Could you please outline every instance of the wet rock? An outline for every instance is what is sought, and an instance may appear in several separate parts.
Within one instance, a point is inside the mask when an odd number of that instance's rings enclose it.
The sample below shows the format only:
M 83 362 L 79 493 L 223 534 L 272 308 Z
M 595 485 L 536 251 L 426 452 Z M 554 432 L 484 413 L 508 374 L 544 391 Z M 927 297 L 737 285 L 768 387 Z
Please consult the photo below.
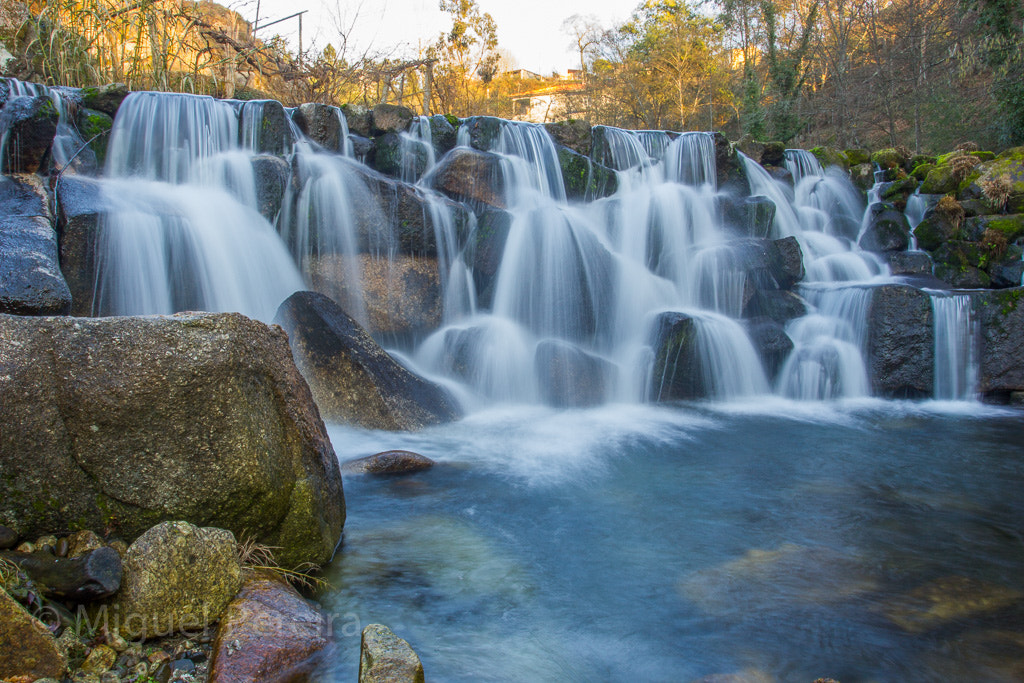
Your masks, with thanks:
M 330 623 L 320 608 L 301 597 L 292 587 L 263 575 L 254 575 L 248 579 L 223 613 L 214 643 L 209 676 L 210 683 L 248 683 L 252 681 L 289 681 L 306 680 L 319 660 L 330 648 Z
M 56 644 L 55 640 L 45 625 L 33 617 L 4 591 L 0 589 L 0 641 L 4 646 L 0 648 L 0 679 L 8 679 L 18 677 L 26 677 L 29 681 L 45 677 L 60 678 L 65 670 L 66 663 Z
M 81 96 L 83 104 L 86 108 L 97 110 L 111 117 L 115 116 L 121 104 L 130 92 L 126 84 L 115 83 L 101 86 L 86 87 L 81 89 Z
M 928 254 L 922 251 L 917 251 L 911 252 L 905 251 L 903 252 L 892 252 L 888 254 L 888 261 L 890 269 L 892 275 L 930 275 L 932 272 L 932 259 Z
M 340 118 L 341 112 L 337 107 L 318 103 L 306 103 L 298 106 L 296 121 L 303 133 L 316 143 L 325 149 L 332 152 L 344 152 L 344 141 L 343 137 Z
M 850 162 L 844 153 L 837 149 L 825 146 L 818 146 L 807 150 L 816 157 L 823 169 L 827 169 L 833 166 L 840 168 L 844 172 L 848 170 Z
M 506 242 L 511 228 L 512 216 L 506 211 L 495 209 L 489 209 L 478 214 L 476 229 L 470 237 L 471 244 L 468 255 L 476 288 L 478 304 L 485 308 L 489 308 L 493 301 L 495 279 L 500 266 Z
M 349 140 L 351 141 L 355 158 L 364 161 L 369 157 L 373 150 L 373 141 L 368 138 L 358 135 L 350 133 Z
M 868 163 L 853 166 L 850 170 L 850 180 L 856 188 L 864 192 L 870 189 L 874 183 L 874 167 Z
M 271 224 L 275 224 L 283 203 L 291 172 L 289 164 L 282 158 L 271 155 L 259 155 L 252 158 L 252 164 L 255 175 L 257 206 L 259 211 Z
M 747 669 L 738 672 L 723 674 L 714 674 L 702 677 L 690 682 L 693 683 L 776 683 L 776 679 L 766 672 L 756 669 Z M 813 683 L 829 683 L 826 681 L 818 680 Z
M 542 398 L 549 405 L 557 407 L 582 407 L 598 405 L 605 401 L 615 373 L 615 366 L 607 360 L 586 352 L 571 344 L 556 340 L 543 340 L 536 347 L 534 366 Z
M 45 170 L 45 165 L 57 128 L 59 113 L 51 98 L 45 95 L 36 97 L 13 97 L 0 112 L 0 131 L 9 131 L 9 138 L 3 150 L 5 155 L 0 161 L 0 171 L 6 174 L 21 173 L 37 173 L 41 169 Z
M 101 539 L 92 530 L 83 530 L 74 533 L 68 537 L 68 557 L 73 558 L 78 557 L 93 550 L 103 547 L 104 545 Z
M 618 179 L 614 171 L 591 161 L 589 157 L 580 154 L 566 147 L 558 146 L 557 152 L 567 199 L 578 201 L 590 201 L 594 199 L 606 197 L 614 194 L 618 186 Z
M 78 132 L 83 141 L 87 143 L 95 156 L 98 170 L 102 170 L 104 166 L 110 134 L 113 124 L 112 116 L 102 112 L 87 108 L 80 108 L 77 115 Z
M 906 594 L 886 603 L 885 614 L 894 623 L 909 633 L 922 633 L 948 624 L 991 614 L 1020 601 L 1024 594 L 1011 588 L 961 576 L 952 576 L 939 579 L 920 586 Z
M 591 127 L 586 121 L 577 119 L 570 119 L 561 121 L 544 124 L 545 128 L 554 141 L 558 144 L 568 148 L 578 154 L 589 157 L 591 153 L 592 143 Z
M 976 294 L 975 309 L 978 315 L 980 331 L 979 356 L 981 360 L 979 376 L 979 391 L 994 399 L 1004 400 L 1013 392 L 1024 391 L 1024 357 L 1020 349 L 1020 341 L 1024 336 L 1024 287 L 1013 288 Z
M 859 246 L 863 249 L 879 253 L 904 251 L 909 247 L 910 229 L 905 215 L 890 204 L 880 202 L 871 205 L 868 209 L 867 224 L 858 242 Z
M 215 622 L 241 586 L 241 571 L 235 538 L 229 531 L 215 528 L 201 528 L 182 521 L 160 523 L 135 540 L 129 548 L 124 563 L 123 587 L 101 613 L 111 628 L 128 640 L 170 635 L 180 630 L 197 630 Z
M 0 218 L 0 313 L 10 313 L 20 315 L 60 315 L 70 313 L 72 305 L 71 293 L 59 267 L 58 258 L 57 235 L 48 219 L 40 216 L 11 215 L 5 212 Z
M 954 200 L 940 200 L 940 203 L 930 207 L 925 211 L 921 221 L 914 229 L 914 235 L 920 248 L 930 251 L 938 249 L 942 244 L 958 235 L 964 217 L 963 210 Z
M 782 324 L 769 318 L 759 317 L 748 321 L 748 334 L 755 348 L 758 352 L 769 379 L 774 379 L 794 347 L 792 340 L 786 333 Z
M 413 111 L 404 106 L 388 104 L 377 104 L 371 111 L 371 132 L 374 137 L 388 133 L 400 133 L 408 130 L 415 115 Z
M 956 288 L 969 288 L 988 287 L 991 278 L 982 270 L 982 266 L 987 264 L 991 256 L 990 249 L 979 243 L 960 240 L 948 240 L 932 253 L 935 276 Z
M 89 319 L 0 316 L 0 342 L 5 368 L 0 380 L 0 470 L 0 521 L 26 536 L 54 529 L 105 528 L 131 539 L 167 518 L 230 529 L 277 548 L 278 560 L 287 565 L 324 561 L 332 555 L 344 521 L 344 501 L 337 461 L 309 390 L 294 364 L 284 332 L 236 314 L 183 314 L 174 316 Z
M 508 209 L 506 195 L 505 180 L 501 165 L 501 158 L 493 153 L 463 148 L 456 148 L 439 160 L 436 167 L 427 175 L 430 186 L 457 201 L 465 201 L 478 212 L 489 208 Z
M 250 143 L 255 153 L 282 156 L 290 151 L 294 141 L 287 112 L 281 104 L 275 100 L 253 100 L 243 103 L 239 115 L 239 128 L 244 142 Z
M 314 289 L 337 301 L 345 302 L 362 300 L 367 316 L 367 329 L 377 336 L 392 339 L 407 339 L 425 335 L 440 326 L 443 310 L 440 277 L 436 258 L 411 256 L 399 253 L 386 260 L 362 253 L 357 260 L 361 276 L 356 289 L 348 275 L 350 259 L 340 256 L 324 257 L 311 261 L 309 269 Z
M 113 548 L 101 547 L 70 559 L 57 557 L 50 552 L 40 551 L 29 554 L 6 551 L 0 553 L 1 558 L 16 565 L 35 582 L 41 586 L 44 595 L 78 603 L 106 598 L 115 593 L 121 586 L 122 574 L 121 558 Z M 36 544 L 39 548 L 45 544 Z
M 651 399 L 657 401 L 684 400 L 706 397 L 710 388 L 706 386 L 698 357 L 697 338 L 697 323 L 693 318 L 685 314 L 674 312 L 659 314 L 654 325 L 654 343 L 655 359 L 651 375 Z
M 713 133 L 716 157 L 717 183 L 719 192 L 726 192 L 738 197 L 745 197 L 750 195 L 750 186 L 741 159 L 726 137 L 720 132 Z
M 409 430 L 453 420 L 460 416 L 460 410 L 452 397 L 443 389 L 409 372 L 380 348 L 358 323 L 327 297 L 313 292 L 298 292 L 287 299 L 278 311 L 275 321 L 287 331 L 294 355 L 308 382 L 320 411 L 327 419 L 376 429 Z
M 106 645 L 101 644 L 93 648 L 80 667 L 80 671 L 85 673 L 98 675 L 109 671 L 113 666 L 117 658 L 117 652 L 112 648 Z
M 342 464 L 342 472 L 348 474 L 405 474 L 421 471 L 432 468 L 436 463 L 425 456 L 410 451 L 398 450 L 391 450 L 365 457 L 348 461 Z
M 1000 264 L 990 268 L 989 272 L 991 279 L 991 287 L 999 289 L 1017 287 L 1021 285 L 1024 278 L 1024 262 L 1018 260 L 1013 262 Z
M 771 274 L 780 289 L 787 290 L 804 278 L 805 274 L 802 251 L 799 243 L 795 237 L 790 236 L 784 238 L 773 240 L 768 252 L 769 258 L 769 266 Z
M 804 316 L 807 312 L 807 303 L 793 291 L 780 291 L 757 289 L 751 295 L 743 311 L 744 317 L 749 318 L 765 317 L 783 325 L 790 320 Z
M 754 196 L 735 199 L 724 196 L 719 205 L 725 223 L 739 234 L 746 237 L 761 238 L 766 238 L 770 236 L 773 228 L 776 210 L 775 203 L 769 198 L 762 196 Z
M 379 624 L 371 624 L 363 629 L 361 644 L 359 676 L 359 683 L 424 683 L 424 672 L 420 660 L 407 641 L 398 637 L 386 626 Z
M 503 120 L 499 118 L 490 116 L 474 116 L 464 119 L 459 129 L 468 131 L 471 148 L 483 152 L 488 152 L 494 149 L 500 139 Z
M 868 320 L 868 347 L 865 362 L 874 395 L 901 398 L 921 398 L 931 396 L 933 391 L 934 342 L 934 320 L 930 295 L 915 288 L 903 285 L 885 285 L 874 290 Z
M 64 176 L 57 187 L 56 194 L 57 225 L 60 235 L 60 262 L 72 299 L 71 314 L 77 316 L 91 316 L 93 312 L 96 277 L 96 256 L 101 218 L 104 211 L 111 207 L 104 197 L 98 181 L 81 176 Z
M 449 119 L 443 115 L 434 115 L 429 118 L 432 142 L 435 154 L 435 159 L 439 159 L 445 154 L 456 146 L 457 140 L 457 129 Z
M 348 129 L 352 133 L 363 138 L 371 138 L 372 119 L 370 110 L 365 106 L 357 104 L 347 104 L 340 107 L 341 111 L 345 115 Z

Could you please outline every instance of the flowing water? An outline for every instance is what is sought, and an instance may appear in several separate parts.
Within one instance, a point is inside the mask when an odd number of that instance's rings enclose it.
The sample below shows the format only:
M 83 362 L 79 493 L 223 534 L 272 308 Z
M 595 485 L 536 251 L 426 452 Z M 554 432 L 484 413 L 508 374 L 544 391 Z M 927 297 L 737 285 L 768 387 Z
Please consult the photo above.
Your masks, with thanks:
M 433 234 L 443 310 L 440 328 L 395 350 L 406 363 L 453 388 L 468 411 L 465 420 L 413 434 L 388 434 L 330 426 L 332 441 L 342 460 L 394 448 L 411 449 L 440 461 L 435 469 L 412 478 L 345 478 L 348 519 L 343 547 L 328 573 L 337 589 L 324 595 L 340 648 L 323 677 L 341 681 L 356 675 L 359 625 L 384 621 L 416 647 L 432 680 L 695 680 L 706 675 L 745 672 L 746 680 L 1005 681 L 1024 679 L 1024 509 L 1017 494 L 1024 483 L 1020 413 L 984 408 L 973 401 L 977 378 L 976 326 L 968 296 L 934 292 L 937 403 L 874 400 L 865 367 L 866 327 L 874 287 L 892 281 L 884 261 L 856 247 L 865 205 L 846 178 L 796 150 L 786 154 L 796 185 L 780 184 L 751 159 L 741 159 L 753 195 L 769 198 L 777 208 L 770 238 L 796 237 L 807 273 L 797 290 L 808 310 L 785 324 L 794 350 L 770 374 L 752 343 L 745 311 L 751 285 L 765 284 L 748 265 L 753 243 L 723 221 L 713 136 L 597 128 L 595 160 L 616 171 L 619 190 L 611 197 L 581 204 L 567 200 L 554 145 L 542 126 L 505 122 L 490 151 L 499 156 L 509 225 L 489 290 L 479 298 L 469 247 L 487 228 L 472 215 L 461 233 L 449 203 L 431 188 L 434 159 L 427 119 L 419 119 L 403 139 L 403 172 Z M 237 310 L 268 321 L 290 292 L 318 285 L 366 325 L 370 318 L 362 277 L 368 263 L 393 264 L 401 252 L 373 178 L 345 145 L 341 154 L 319 149 L 292 127 L 286 197 L 272 221 L 260 214 L 254 166 L 264 103 L 238 105 L 185 95 L 134 93 L 122 105 L 113 129 L 102 192 L 109 205 L 98 250 L 97 314 L 162 313 L 188 309 Z M 661 406 L 648 402 L 664 393 L 665 376 L 656 376 L 654 333 L 662 315 L 689 317 L 708 400 Z M 538 359 L 553 347 L 605 369 L 600 406 L 557 411 L 540 405 L 551 389 Z M 465 126 L 457 142 L 472 144 Z

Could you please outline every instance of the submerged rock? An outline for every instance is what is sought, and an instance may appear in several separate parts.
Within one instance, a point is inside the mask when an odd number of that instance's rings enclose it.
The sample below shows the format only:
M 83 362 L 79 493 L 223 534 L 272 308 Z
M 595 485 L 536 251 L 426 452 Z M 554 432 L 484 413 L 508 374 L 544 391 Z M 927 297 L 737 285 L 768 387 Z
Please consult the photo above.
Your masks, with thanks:
M 248 683 L 252 681 L 289 681 L 306 680 L 324 653 L 330 650 L 331 623 L 319 607 L 301 597 L 295 589 L 282 582 L 263 575 L 255 574 L 248 579 L 223 613 L 214 643 L 209 676 L 210 683 Z
M 4 591 L 0 588 L 0 645 L 0 679 L 7 680 L 16 678 L 31 681 L 47 677 L 60 679 L 65 669 L 66 663 L 51 632 L 45 625 L 30 614 Z
M 922 633 L 951 623 L 984 616 L 1000 610 L 1020 601 L 1024 594 L 1011 588 L 960 576 L 951 576 L 932 581 L 888 602 L 885 607 L 885 614 L 895 624 L 910 633 Z
M 424 683 L 424 671 L 419 658 L 408 642 L 397 636 L 386 626 L 379 624 L 369 624 L 362 632 L 359 673 L 359 683 Z
M 0 317 L 0 425 L 0 521 L 26 537 L 53 529 L 107 528 L 130 540 L 161 521 L 174 518 L 227 529 L 279 548 L 278 559 L 287 566 L 328 560 L 339 540 L 345 515 L 343 491 L 336 458 L 308 387 L 294 365 L 284 332 L 236 314 L 185 314 L 172 316 L 92 319 Z
M 932 396 L 934 381 L 934 317 L 930 296 L 918 289 L 904 285 L 884 285 L 873 292 L 868 320 L 866 366 L 874 395 L 899 398 L 922 398 Z
M 348 461 L 342 464 L 341 468 L 343 473 L 352 474 L 372 474 L 383 475 L 412 473 L 432 468 L 436 463 L 425 456 L 410 451 L 398 450 L 392 450 L 379 453 L 369 456 Z
M 454 399 L 442 388 L 417 376 L 400 365 L 375 343 L 366 331 L 329 298 L 314 292 L 298 292 L 289 297 L 278 310 L 275 321 L 287 331 L 294 355 L 309 384 L 316 402 L 326 419 L 374 429 L 410 430 L 457 419 L 461 412 Z
M 143 534 L 130 545 L 125 558 L 123 585 L 113 600 L 98 612 L 110 627 L 128 640 L 169 635 L 182 630 L 200 630 L 217 621 L 221 613 L 235 595 L 241 584 L 241 570 L 235 538 L 229 531 L 215 528 L 200 528 L 186 522 L 162 522 Z

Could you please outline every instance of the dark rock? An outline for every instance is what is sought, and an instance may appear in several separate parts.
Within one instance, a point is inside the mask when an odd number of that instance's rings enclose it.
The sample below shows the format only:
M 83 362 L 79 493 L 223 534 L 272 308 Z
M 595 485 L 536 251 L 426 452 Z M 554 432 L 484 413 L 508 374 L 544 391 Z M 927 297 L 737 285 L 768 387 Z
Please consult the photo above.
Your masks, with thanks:
M 55 554 L 59 557 L 67 557 L 70 549 L 70 544 L 68 539 L 69 538 L 65 537 L 58 540 L 55 549 Z
M 1017 260 L 1009 263 L 1005 263 L 994 266 L 989 270 L 991 280 L 990 284 L 994 288 L 1002 289 L 1021 286 L 1024 275 L 1024 261 Z
M 858 241 L 859 246 L 863 249 L 879 253 L 899 251 L 905 251 L 909 245 L 910 235 L 910 229 L 905 215 L 890 204 L 878 202 L 868 207 L 867 224 Z
M 5 680 L 15 679 L 32 681 L 43 678 L 60 678 L 65 670 L 66 662 L 57 645 L 56 641 L 46 626 L 30 614 L 3 590 L 0 590 L 0 641 L 4 646 L 0 648 L 0 679 Z
M 883 202 L 891 203 L 900 211 L 905 210 L 908 198 L 917 191 L 918 185 L 917 179 L 909 178 L 889 183 L 880 188 L 880 196 Z
M 269 155 L 259 155 L 252 158 L 252 163 L 255 176 L 257 207 L 260 212 L 271 224 L 275 224 L 283 203 L 291 172 L 289 164 L 283 159 L 277 156 Z
M 438 159 L 455 147 L 457 143 L 457 129 L 444 115 L 434 115 L 429 118 L 432 142 L 435 154 L 435 159 Z
M 473 116 L 463 120 L 460 129 L 468 130 L 471 148 L 483 152 L 488 152 L 494 149 L 500 139 L 503 122 L 500 118 L 488 116 Z
M 592 149 L 592 136 L 590 124 L 583 120 L 570 119 L 562 121 L 543 124 L 548 133 L 557 144 L 568 148 L 578 154 L 589 157 Z
M 225 610 L 213 645 L 213 653 L 209 667 L 209 683 L 249 683 L 253 681 L 279 682 L 307 680 L 324 656 L 330 653 L 331 623 L 318 606 L 304 599 L 291 586 L 258 573 L 246 580 L 242 588 Z
M 370 111 L 367 107 L 357 104 L 347 104 L 340 107 L 341 111 L 345 115 L 348 129 L 351 133 L 364 138 L 369 138 L 373 135 L 371 131 L 372 125 L 372 116 Z
M 193 674 L 196 670 L 196 664 L 190 659 L 184 658 L 182 659 L 175 660 L 169 663 L 172 672 L 177 672 L 179 671 L 186 674 Z
M 24 553 L 10 552 L 0 552 L 0 557 L 16 565 L 34 581 L 42 587 L 45 595 L 77 603 L 93 601 L 110 596 L 120 588 L 122 575 L 121 558 L 113 548 L 102 547 L 71 559 L 58 558 L 47 552 Z
M 839 150 L 830 147 L 822 146 L 818 146 L 807 150 L 817 158 L 823 169 L 827 169 L 833 166 L 840 168 L 844 172 L 849 169 L 850 162 L 844 153 Z
M 413 111 L 406 107 L 398 105 L 386 104 L 377 104 L 371 111 L 371 132 L 374 137 L 388 133 L 398 133 L 407 131 L 415 115 Z
M 94 154 L 98 168 L 102 169 L 105 162 L 108 143 L 113 123 L 112 116 L 94 109 L 82 108 L 78 110 L 77 119 L 79 133 L 83 141 L 87 143 Z
M 348 139 L 352 142 L 353 150 L 353 154 L 356 159 L 362 160 L 366 160 L 373 151 L 373 141 L 368 138 L 355 134 L 350 134 Z
M 276 557 L 286 566 L 327 560 L 334 552 L 344 521 L 344 498 L 336 457 L 307 386 L 295 366 L 284 332 L 236 314 L 185 314 L 173 316 L 90 319 L 0 316 L 0 348 L 5 348 L 5 367 L 0 389 L 0 472 L 0 521 L 26 537 L 53 529 L 107 528 L 130 540 L 164 519 L 181 519 L 232 530 L 279 549 Z
M 935 276 L 955 287 L 967 288 L 982 287 L 987 287 L 990 280 L 989 276 L 981 269 L 987 266 L 991 255 L 988 247 L 979 243 L 960 240 L 949 240 L 941 245 L 932 255 L 934 263 L 934 272 Z
M 727 225 L 741 235 L 749 237 L 766 238 L 770 236 L 773 228 L 776 211 L 775 203 L 767 197 L 758 195 L 736 199 L 728 196 L 721 196 L 719 203 L 719 208 Z
M 501 159 L 498 155 L 473 149 L 456 148 L 444 156 L 427 176 L 430 186 L 457 201 L 465 201 L 478 212 L 490 208 L 508 209 L 504 174 L 501 167 Z
M 755 291 L 749 300 L 744 310 L 744 317 L 749 318 L 766 317 L 783 325 L 790 320 L 804 316 L 807 312 L 806 302 L 796 293 L 789 291 L 759 290 Z
M 535 356 L 535 370 L 542 397 L 545 403 L 557 407 L 582 407 L 598 405 L 606 400 L 608 390 L 614 378 L 615 366 L 606 360 L 586 352 L 571 344 L 556 340 L 544 340 L 537 345 Z
M 99 111 L 113 118 L 116 114 L 122 102 L 129 95 L 129 89 L 125 84 L 115 83 L 101 86 L 86 87 L 81 89 L 81 96 L 83 104 L 86 108 Z
M 568 200 L 588 201 L 609 196 L 616 192 L 618 185 L 618 179 L 614 171 L 591 161 L 589 157 L 582 155 L 567 147 L 559 146 L 557 150 L 566 196 Z
M 718 191 L 727 192 L 739 197 L 750 196 L 750 186 L 740 158 L 736 151 L 721 132 L 713 133 L 716 157 L 717 183 Z
M 35 173 L 45 169 L 45 164 L 56 133 L 59 119 L 59 112 L 50 97 L 44 95 L 36 97 L 13 97 L 0 112 L 0 131 L 8 131 L 9 137 L 3 151 L 5 155 L 0 161 L 0 169 L 4 174 L 23 173 Z
M 424 683 L 424 671 L 419 658 L 407 641 L 398 637 L 386 626 L 379 624 L 369 624 L 362 632 L 358 683 Z
M 769 379 L 774 379 L 794 347 L 793 343 L 781 324 L 768 318 L 759 317 L 750 320 L 748 324 L 748 333 L 755 348 L 758 352 Z
M 60 240 L 60 264 L 70 292 L 72 301 L 71 314 L 77 316 L 89 316 L 94 314 L 94 290 L 97 276 L 96 262 L 100 225 L 103 212 L 110 207 L 97 181 L 80 176 L 66 176 L 61 178 L 56 193 L 56 207 Z
M 254 100 L 243 103 L 239 116 L 239 128 L 244 141 L 248 141 L 256 153 L 282 156 L 290 152 L 294 141 L 288 114 L 280 103 L 274 100 Z
M 70 313 L 72 302 L 71 293 L 58 265 L 57 235 L 51 224 L 44 191 L 38 179 L 33 176 L 23 176 L 15 178 L 0 178 L 0 312 L 22 315 L 57 315 Z
M 925 252 L 921 251 L 904 251 L 902 252 L 892 252 L 888 254 L 888 261 L 890 269 L 892 275 L 931 275 L 933 266 L 931 257 Z
M 1024 391 L 1024 356 L 1021 352 L 1021 341 L 1024 337 L 1024 288 L 1019 287 L 981 293 L 977 295 L 975 308 L 978 313 L 980 333 L 979 356 L 981 360 L 979 376 L 979 391 L 990 397 L 1007 397 L 1012 392 Z
M 367 160 L 372 167 L 383 174 L 397 178 L 402 178 L 406 156 L 406 149 L 412 156 L 410 171 L 418 179 L 426 169 L 427 161 L 426 151 L 419 145 L 407 145 L 399 134 L 390 132 L 375 138 L 373 150 Z
M 874 183 L 874 169 L 871 164 L 866 163 L 851 167 L 850 172 L 850 180 L 856 188 L 864 192 L 870 189 Z
M 298 107 L 296 120 L 303 133 L 313 141 L 328 151 L 340 153 L 344 151 L 344 140 L 341 136 L 340 110 L 336 107 L 318 103 L 306 103 Z
M 767 166 L 765 168 L 773 179 L 786 184 L 792 187 L 794 184 L 794 179 L 792 174 L 789 170 L 782 166 Z
M 763 142 L 754 140 L 748 133 L 734 144 L 735 148 L 742 152 L 756 162 L 763 166 L 783 167 L 785 159 L 785 146 L 782 142 L 776 141 Z
M 484 308 L 490 308 L 493 301 L 495 279 L 498 272 L 511 226 L 512 216 L 506 211 L 495 209 L 489 209 L 478 214 L 476 229 L 470 237 L 470 248 L 467 254 L 477 292 L 478 304 Z
M 960 229 L 958 213 L 944 210 L 940 207 L 932 206 L 926 210 L 921 221 L 914 229 L 914 235 L 919 247 L 928 251 L 934 251 L 947 241 L 956 237 Z
M 952 288 L 971 289 L 988 288 L 991 284 L 991 278 L 989 274 L 977 267 L 972 265 L 960 266 L 955 266 L 948 263 L 941 263 L 937 260 L 933 267 L 933 273 L 935 277 Z
M 341 465 L 342 473 L 351 474 L 370 474 L 385 475 L 414 473 L 432 468 L 436 463 L 429 458 L 413 452 L 401 450 L 392 450 L 357 459 L 347 461 Z
M 803 261 L 803 254 L 799 243 L 795 237 L 790 236 L 784 238 L 773 240 L 769 249 L 769 266 L 771 274 L 780 289 L 787 290 L 804 278 L 805 272 Z
M 930 397 L 933 392 L 934 343 L 934 318 L 930 295 L 915 288 L 903 285 L 884 285 L 873 292 L 868 321 L 866 365 L 874 394 L 887 397 L 906 398 Z
M 998 233 L 1010 243 L 1024 236 L 1024 214 L 1013 214 L 1011 215 L 992 215 L 972 217 L 966 220 L 961 234 L 963 239 L 971 241 L 981 241 L 986 231 L 990 230 Z
M 183 521 L 159 523 L 135 540 L 128 549 L 124 562 L 124 578 L 122 588 L 102 611 L 115 631 L 128 640 L 168 635 L 178 631 L 201 630 L 215 622 L 241 586 L 241 570 L 237 543 L 232 533 L 223 529 L 198 527 Z
M 652 369 L 650 385 L 650 399 L 656 401 L 685 400 L 706 397 L 710 388 L 706 384 L 698 356 L 697 339 L 697 323 L 693 318 L 685 314 L 674 312 L 669 312 L 658 315 L 654 325 L 654 345 L 655 359 Z
M 0 550 L 5 550 L 16 546 L 18 542 L 18 535 L 14 530 L 6 526 L 0 525 Z
M 287 299 L 278 311 L 275 321 L 287 331 L 294 355 L 308 382 L 320 411 L 327 419 L 375 429 L 410 430 L 457 419 L 462 413 L 453 398 L 443 389 L 409 372 L 383 351 L 360 326 L 329 298 L 315 292 L 298 292 Z

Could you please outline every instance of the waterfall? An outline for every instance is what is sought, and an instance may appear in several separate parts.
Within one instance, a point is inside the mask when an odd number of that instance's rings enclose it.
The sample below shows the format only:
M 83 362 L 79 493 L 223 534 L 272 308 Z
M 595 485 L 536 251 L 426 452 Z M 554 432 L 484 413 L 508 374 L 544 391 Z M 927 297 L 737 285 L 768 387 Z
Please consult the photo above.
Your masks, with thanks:
M 694 186 L 710 185 L 713 189 L 717 187 L 717 175 L 714 140 L 711 134 L 695 132 L 697 133 L 684 133 L 669 145 L 664 158 L 666 180 Z
M 415 183 L 435 165 L 436 161 L 429 118 L 424 116 L 416 116 L 413 121 L 409 130 L 400 134 L 401 144 L 401 179 L 410 184 Z
M 939 292 L 933 292 L 931 298 L 934 315 L 935 359 L 934 388 L 934 398 L 949 400 L 967 400 L 973 398 L 977 390 L 978 363 L 977 358 L 977 324 L 973 314 L 971 297 L 965 294 L 949 295 Z
M 823 168 L 817 158 L 811 152 L 800 149 L 786 149 L 784 152 L 784 160 L 785 168 L 790 172 L 793 177 L 794 184 L 798 184 L 802 180 L 807 177 L 824 177 L 825 173 Z

